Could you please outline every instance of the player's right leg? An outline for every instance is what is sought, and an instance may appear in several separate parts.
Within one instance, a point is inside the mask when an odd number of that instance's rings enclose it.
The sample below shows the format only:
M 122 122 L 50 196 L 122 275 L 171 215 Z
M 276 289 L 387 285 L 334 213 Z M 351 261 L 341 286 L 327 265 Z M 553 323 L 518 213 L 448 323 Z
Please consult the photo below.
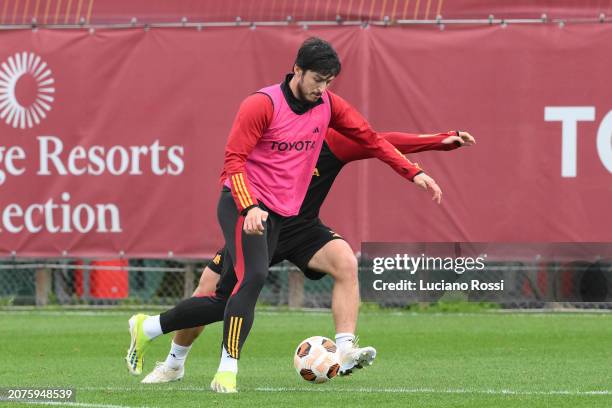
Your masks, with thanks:
M 204 329 L 205 325 L 192 328 L 177 330 L 172 341 L 170 349 L 165 361 L 157 363 L 155 367 L 141 382 L 144 383 L 164 383 L 181 380 L 184 376 L 184 368 L 186 359 L 190 350 L 191 346 Z M 200 278 L 198 286 L 192 295 L 195 297 L 205 296 L 215 291 L 216 286 L 219 281 L 222 265 L 221 261 L 223 249 L 217 253 L 213 260 L 204 269 Z

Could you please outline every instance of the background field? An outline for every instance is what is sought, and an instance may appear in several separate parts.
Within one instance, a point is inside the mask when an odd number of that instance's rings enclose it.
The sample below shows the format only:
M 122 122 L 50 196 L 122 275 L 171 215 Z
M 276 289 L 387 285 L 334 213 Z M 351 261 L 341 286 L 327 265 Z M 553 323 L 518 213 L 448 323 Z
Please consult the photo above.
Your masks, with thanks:
M 0 386 L 63 386 L 77 388 L 77 402 L 71 406 L 106 407 L 110 406 L 151 407 L 164 406 L 193 407 L 214 405 L 249 406 L 362 406 L 477 407 L 553 406 L 558 407 L 612 407 L 612 378 L 609 373 L 612 360 L 612 314 L 561 314 L 451 313 L 445 314 L 372 311 L 361 313 L 359 332 L 362 344 L 377 346 L 379 357 L 374 365 L 349 377 L 338 378 L 324 385 L 311 385 L 298 378 L 292 366 L 292 354 L 298 342 L 311 335 L 334 335 L 330 313 L 268 311 L 260 310 L 240 364 L 239 381 L 240 394 L 234 395 L 218 395 L 208 391 L 208 385 L 217 367 L 220 333 L 220 325 L 209 329 L 191 351 L 184 380 L 174 384 L 146 386 L 127 373 L 122 360 L 129 341 L 126 324 L 131 312 L 92 312 L 46 311 L 0 312 Z M 157 360 L 165 359 L 170 337 L 155 340 L 144 369 L 148 372 Z

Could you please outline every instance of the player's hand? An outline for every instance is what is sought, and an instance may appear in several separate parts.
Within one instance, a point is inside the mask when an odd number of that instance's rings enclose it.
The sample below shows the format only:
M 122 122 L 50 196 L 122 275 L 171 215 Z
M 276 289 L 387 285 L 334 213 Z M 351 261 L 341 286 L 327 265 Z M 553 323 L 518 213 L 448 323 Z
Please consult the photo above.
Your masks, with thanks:
M 435 180 L 430 177 L 424 173 L 420 173 L 414 177 L 413 182 L 418 186 L 425 190 L 430 190 L 433 195 L 432 199 L 440 205 L 442 192 L 440 188 L 435 181 Z
M 254 207 L 249 210 L 245 218 L 243 225 L 243 229 L 247 235 L 262 235 L 265 229 L 264 225 L 268 217 L 268 212 L 265 211 L 258 207 Z
M 463 141 L 465 146 L 470 146 L 476 144 L 475 138 L 468 132 L 460 131 L 459 130 L 459 135 Z
M 470 146 L 475 144 L 475 138 L 468 132 L 459 131 L 459 136 L 449 136 L 441 141 L 444 144 L 449 144 L 456 143 L 462 146 Z

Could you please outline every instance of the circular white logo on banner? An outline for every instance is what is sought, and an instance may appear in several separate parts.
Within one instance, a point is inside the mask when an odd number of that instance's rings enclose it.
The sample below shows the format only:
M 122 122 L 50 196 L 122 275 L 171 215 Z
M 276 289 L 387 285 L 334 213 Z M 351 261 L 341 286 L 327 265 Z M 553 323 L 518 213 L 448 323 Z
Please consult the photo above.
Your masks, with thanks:
M 0 64 L 0 119 L 10 126 L 21 129 L 32 128 L 40 123 L 51 109 L 51 105 L 54 100 L 53 95 L 55 91 L 54 80 L 51 76 L 51 71 L 42 59 L 33 53 L 22 52 L 10 57 Z

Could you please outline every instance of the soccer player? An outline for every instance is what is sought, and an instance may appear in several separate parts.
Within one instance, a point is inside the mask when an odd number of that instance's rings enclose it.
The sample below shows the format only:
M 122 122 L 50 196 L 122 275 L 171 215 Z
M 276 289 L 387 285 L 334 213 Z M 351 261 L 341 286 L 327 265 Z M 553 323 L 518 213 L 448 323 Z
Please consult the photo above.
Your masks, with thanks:
M 340 71 L 340 61 L 330 44 L 318 38 L 312 38 L 305 41 L 298 52 L 293 71 L 283 83 L 267 87 L 250 96 L 243 102 L 237 115 L 227 143 L 222 178 L 223 188 L 218 206 L 218 217 L 233 266 L 232 273 L 223 274 L 217 291 L 211 296 L 203 298 L 208 302 L 201 309 L 209 321 L 203 320 L 201 325 L 214 321 L 220 308 L 224 309 L 223 344 L 219 369 L 210 386 L 216 392 L 236 392 L 236 376 L 241 349 L 252 327 L 256 302 L 268 272 L 268 265 L 276 248 L 281 227 L 288 217 L 297 215 L 307 190 L 328 127 L 335 129 L 357 141 L 375 156 L 389 164 L 399 174 L 421 186 L 437 190 L 438 200 L 441 192 L 433 180 L 395 150 L 392 145 L 372 131 L 366 121 L 346 101 L 326 90 L 330 82 Z M 142 347 L 140 329 L 147 330 L 141 318 L 129 319 L 132 343 L 127 359 L 132 372 L 142 371 Z
M 336 343 L 344 357 L 341 374 L 349 374 L 353 369 L 368 365 L 376 355 L 372 347 L 359 348 L 354 343 L 359 301 L 357 265 L 352 249 L 340 236 L 323 224 L 319 218 L 319 211 L 335 179 L 344 166 L 350 162 L 371 157 L 368 151 L 352 140 L 333 130 L 329 129 L 305 198 L 298 215 L 287 220 L 281 229 L 278 246 L 272 260 L 271 265 L 289 260 L 300 268 L 307 278 L 314 280 L 319 279 L 328 274 L 335 278 L 332 299 L 332 311 L 336 328 Z M 168 355 L 165 361 L 157 364 L 153 371 L 143 379 L 142 383 L 163 383 L 183 379 L 185 361 L 192 344 L 205 327 L 198 327 L 177 330 Z M 449 132 L 432 135 L 417 135 L 401 133 L 380 133 L 384 138 L 389 141 L 403 154 L 412 153 L 428 150 L 451 150 L 463 145 L 469 146 L 476 142 L 468 132 Z M 231 267 L 231 262 L 226 262 L 227 248 L 220 249 L 212 261 L 205 267 L 193 296 L 197 299 L 214 292 L 223 268 Z M 184 324 L 195 325 L 198 321 L 197 307 L 183 310 L 177 307 L 162 314 L 162 317 L 147 317 L 154 320 L 159 318 L 163 333 L 167 333 Z

